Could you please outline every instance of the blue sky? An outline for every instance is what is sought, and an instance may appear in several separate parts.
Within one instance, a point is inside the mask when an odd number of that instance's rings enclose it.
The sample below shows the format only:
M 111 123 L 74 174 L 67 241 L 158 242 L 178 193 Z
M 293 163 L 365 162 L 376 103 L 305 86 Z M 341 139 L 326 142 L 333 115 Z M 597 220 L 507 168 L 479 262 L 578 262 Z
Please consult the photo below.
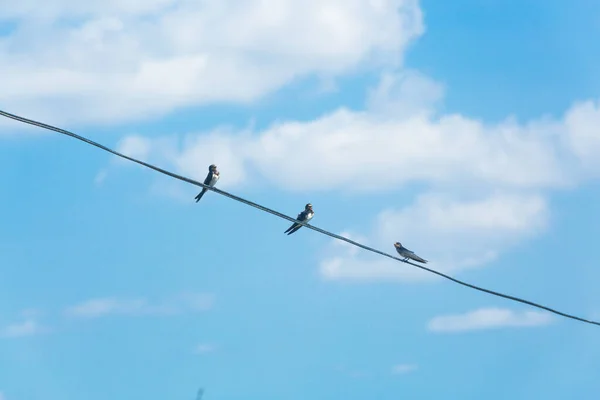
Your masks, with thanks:
M 310 201 L 315 207 L 314 225 L 393 253 L 396 240 L 430 261 L 430 266 L 471 282 L 591 319 L 600 320 L 596 239 L 599 235 L 600 117 L 600 57 L 591 44 L 600 37 L 600 4 L 581 0 L 566 6 L 560 1 L 464 1 L 460 2 L 335 0 L 269 3 L 158 1 L 64 3 L 50 0 L 42 8 L 32 0 L 0 5 L 0 67 L 6 86 L 0 93 L 0 109 L 60 126 L 176 172 L 202 181 L 211 162 L 220 166 L 219 187 L 294 216 Z M 192 399 L 202 386 L 205 399 L 408 398 L 513 399 L 595 399 L 600 388 L 595 371 L 600 367 L 600 341 L 597 328 L 480 293 L 334 242 L 306 228 L 286 237 L 287 222 L 210 192 L 195 204 L 196 188 L 124 161 L 75 140 L 2 120 L 0 124 L 0 172 L 2 220 L 0 242 L 0 399 Z

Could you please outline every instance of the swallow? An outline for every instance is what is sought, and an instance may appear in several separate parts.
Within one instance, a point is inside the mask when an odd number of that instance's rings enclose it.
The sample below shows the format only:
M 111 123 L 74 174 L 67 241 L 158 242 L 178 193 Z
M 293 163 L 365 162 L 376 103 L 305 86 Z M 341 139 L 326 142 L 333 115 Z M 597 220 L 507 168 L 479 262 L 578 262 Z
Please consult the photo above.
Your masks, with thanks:
M 396 251 L 404 258 L 404 262 L 410 259 L 423 263 L 427 263 L 428 261 L 418 256 L 412 251 L 402 246 L 401 242 L 396 242 L 394 245 L 396 249 Z
M 299 221 L 307 223 L 309 221 L 313 218 L 314 214 L 313 207 L 312 209 L 312 204 L 308 203 L 305 207 L 304 211 L 298 214 L 297 219 Z M 295 221 L 284 233 L 286 233 L 289 235 L 295 232 L 303 226 Z
M 219 178 L 219 173 L 216 165 L 213 164 L 209 166 L 209 172 L 203 183 L 208 186 L 212 187 L 215 185 Z M 208 190 L 207 188 L 203 188 L 201 192 L 195 197 L 197 203 L 198 202 Z

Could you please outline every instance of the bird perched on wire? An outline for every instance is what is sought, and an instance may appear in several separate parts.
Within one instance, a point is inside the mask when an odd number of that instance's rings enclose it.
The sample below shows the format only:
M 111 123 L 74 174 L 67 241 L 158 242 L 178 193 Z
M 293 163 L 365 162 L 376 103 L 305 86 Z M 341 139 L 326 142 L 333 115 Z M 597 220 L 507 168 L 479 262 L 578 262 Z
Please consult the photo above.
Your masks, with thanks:
M 209 172 L 203 183 L 208 186 L 213 187 L 219 179 L 219 172 L 216 165 L 213 164 L 209 166 Z M 203 188 L 201 192 L 195 197 L 197 203 L 198 202 L 208 190 L 207 188 Z
M 306 223 L 313 218 L 314 214 L 314 211 L 312 207 L 312 204 L 308 203 L 305 207 L 304 211 L 298 214 L 297 219 L 299 221 Z M 286 233 L 289 235 L 295 232 L 303 226 L 295 221 L 284 233 Z
M 410 259 L 423 263 L 427 263 L 428 261 L 416 255 L 413 251 L 409 250 L 403 246 L 400 242 L 396 242 L 394 245 L 395 247 L 397 252 L 403 257 L 404 257 L 404 261 L 406 261 Z

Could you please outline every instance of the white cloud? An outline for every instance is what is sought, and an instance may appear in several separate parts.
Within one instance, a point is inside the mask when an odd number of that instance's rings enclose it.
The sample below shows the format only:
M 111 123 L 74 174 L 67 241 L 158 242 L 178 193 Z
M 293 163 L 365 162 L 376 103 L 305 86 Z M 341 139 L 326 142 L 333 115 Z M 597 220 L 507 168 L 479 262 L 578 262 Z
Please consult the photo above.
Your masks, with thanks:
M 417 198 L 414 204 L 399 210 L 384 210 L 378 216 L 373 231 L 371 245 L 396 256 L 393 242 L 400 241 L 405 246 L 430 262 L 426 266 L 442 272 L 451 273 L 478 266 L 495 259 L 500 252 L 508 250 L 519 242 L 544 230 L 548 221 L 548 209 L 544 198 L 538 195 L 497 194 L 476 198 L 459 198 L 437 193 L 428 193 Z M 415 267 L 361 252 L 341 252 L 332 246 L 330 256 L 324 258 L 320 265 L 321 275 L 327 279 L 393 280 L 418 281 L 437 278 L 436 276 Z
M 222 178 L 219 182 L 219 187 L 225 189 L 242 183 L 246 177 L 247 172 L 244 163 L 245 155 L 249 149 L 245 149 L 244 132 L 240 133 L 235 137 L 228 137 L 229 131 L 221 128 L 204 135 L 189 135 L 181 140 L 177 137 L 162 137 L 150 139 L 138 135 L 125 137 L 117 145 L 115 150 L 129 156 L 153 163 L 165 167 L 169 165 L 174 166 L 176 171 L 184 172 L 187 177 L 203 182 L 208 170 L 209 165 L 216 164 L 220 170 Z M 132 163 L 121 159 L 115 159 L 115 165 L 123 165 Z M 182 197 L 176 188 L 170 186 L 170 190 L 175 197 Z M 154 190 L 164 189 L 164 183 Z
M 452 333 L 479 330 L 494 329 L 512 327 L 531 327 L 547 325 L 553 321 L 552 317 L 547 313 L 531 311 L 518 312 L 507 309 L 495 308 L 483 308 L 463 314 L 440 316 L 436 317 L 429 321 L 428 325 L 428 329 L 433 332 L 444 333 Z
M 415 249 L 420 249 L 420 253 L 430 253 L 427 259 L 440 260 L 454 264 L 462 264 L 469 260 L 484 258 L 523 239 L 534 235 L 546 228 L 548 217 L 548 209 L 544 198 L 538 195 L 501 193 L 472 198 L 453 197 L 435 192 L 419 196 L 414 204 L 399 211 L 391 210 L 383 211 L 378 218 L 378 225 L 382 237 L 392 244 L 394 238 L 401 242 L 410 241 Z
M 359 250 L 357 247 L 346 242 L 338 240 L 332 240 L 332 244 L 336 250 L 343 249 L 349 254 L 353 256 L 358 254 Z M 339 233 L 339 235 L 353 241 L 358 242 L 364 243 L 368 242 L 368 238 L 364 236 L 358 234 L 354 234 L 346 231 Z
M 392 374 L 397 375 L 401 375 L 409 373 L 415 371 L 417 368 L 417 366 L 413 364 L 399 364 L 392 367 Z
M 416 72 L 384 73 L 378 86 L 370 92 L 366 111 L 351 111 L 342 108 L 309 122 L 289 121 L 275 123 L 261 131 L 248 128 L 238 132 L 222 129 L 200 134 L 190 134 L 182 140 L 174 136 L 160 138 L 162 142 L 169 141 L 168 152 L 160 152 L 166 146 L 147 138 L 164 163 L 184 175 L 200 180 L 204 178 L 206 166 L 212 163 L 218 164 L 223 177 L 218 184 L 224 189 L 268 182 L 288 191 L 389 192 L 417 183 L 426 190 L 409 206 L 385 211 L 378 216 L 370 242 L 379 249 L 384 244 L 399 241 L 431 262 L 430 267 L 447 272 L 456 271 L 485 264 L 513 246 L 544 231 L 549 221 L 548 191 L 572 188 L 588 177 L 595 159 L 584 151 L 595 144 L 592 125 L 600 113 L 600 106 L 594 103 L 578 103 L 568 110 L 563 118 L 542 118 L 519 124 L 510 118 L 500 123 L 490 125 L 455 114 L 436 116 L 434 106 L 443 92 L 442 87 Z M 335 256 L 327 257 L 321 265 L 322 274 L 328 278 L 420 280 L 429 278 L 424 272 L 392 261 L 340 253 L 339 249 Z M 421 93 L 422 97 L 410 102 L 413 93 Z
M 581 180 L 582 168 L 576 157 L 585 156 L 576 144 L 592 136 L 588 131 L 595 121 L 595 114 L 585 111 L 589 105 L 576 105 L 568 111 L 564 120 L 543 118 L 520 125 L 510 118 L 498 124 L 490 125 L 455 114 L 434 116 L 432 106 L 441 94 L 440 86 L 415 73 L 384 74 L 378 87 L 370 94 L 367 111 L 352 111 L 342 108 L 309 122 L 276 122 L 260 132 L 249 128 L 238 132 L 222 129 L 187 136 L 182 140 L 171 136 L 168 154 L 159 150 L 165 146 L 157 143 L 148 145 L 164 156 L 162 160 L 186 175 L 200 180 L 210 162 L 218 164 L 224 175 L 221 184 L 232 186 L 258 184 L 265 179 L 289 191 L 391 191 L 412 183 L 423 183 L 444 189 L 453 188 L 464 190 L 475 188 L 522 190 L 563 189 L 576 184 Z M 412 92 L 422 92 L 423 99 L 412 99 Z
M 150 153 L 150 148 L 151 144 L 148 140 L 141 136 L 136 135 L 132 135 L 124 138 L 118 143 L 116 150 L 121 153 L 130 157 L 143 160 L 147 159 Z
M 16 29 L 0 38 L 0 74 L 6 79 L 0 98 L 12 110 L 58 123 L 67 119 L 82 121 L 108 122 L 161 115 L 179 107 L 217 102 L 248 102 L 259 98 L 297 79 L 313 75 L 330 78 L 354 72 L 358 69 L 400 64 L 405 47 L 425 30 L 418 0 L 279 0 L 268 2 L 257 0 L 208 0 L 98 1 L 48 0 L 41 5 L 32 0 L 17 2 L 1 0 L 2 18 L 16 22 Z
M 149 309 L 144 299 L 125 300 L 113 298 L 99 298 L 89 300 L 77 305 L 67 308 L 67 314 L 72 316 L 79 317 L 93 318 L 110 314 L 144 314 L 158 311 L 153 309 Z
M 426 182 L 439 185 L 469 184 L 524 187 L 556 185 L 564 179 L 564 173 L 557 167 L 549 145 L 532 137 L 520 127 L 505 124 L 487 129 L 480 123 L 458 116 L 444 116 L 435 121 L 422 114 L 415 114 L 405 119 L 384 118 L 377 114 L 366 112 L 352 112 L 342 109 L 315 121 L 304 124 L 292 122 L 275 125 L 244 147 L 255 148 L 248 161 L 277 185 L 289 190 L 390 191 L 412 182 Z M 306 164 L 307 159 L 315 161 Z
M 1 336 L 8 338 L 24 337 L 28 336 L 32 336 L 44 333 L 49 331 L 41 326 L 33 319 L 26 319 L 25 321 L 17 323 L 12 324 L 5 327 L 1 330 Z
M 495 259 L 499 253 L 544 230 L 548 220 L 547 191 L 571 187 L 600 172 L 600 138 L 595 128 L 600 122 L 600 105 L 592 101 L 574 104 L 561 118 L 539 118 L 519 125 L 512 117 L 493 125 L 457 114 L 438 114 L 446 87 L 417 71 L 402 69 L 402 55 L 408 44 L 424 32 L 422 13 L 417 0 L 325 0 L 260 2 L 167 0 L 73 3 L 63 0 L 50 0 L 41 7 L 29 0 L 15 4 L 1 0 L 6 17 L 18 19 L 17 30 L 0 39 L 0 71 L 10 84 L 0 95 L 9 96 L 13 105 L 55 115 L 58 108 L 73 111 L 83 120 L 108 121 L 162 114 L 178 107 L 224 101 L 249 102 L 304 76 L 313 75 L 335 87 L 335 78 L 367 66 L 382 70 L 380 82 L 368 92 L 362 112 L 340 108 L 311 121 L 279 121 L 260 131 L 251 126 L 237 131 L 222 127 L 181 137 L 169 136 L 151 139 L 136 134 L 123 138 L 117 149 L 131 156 L 156 163 L 202 182 L 209 164 L 216 163 L 222 173 L 219 187 L 226 190 L 244 185 L 273 184 L 287 191 L 392 192 L 416 183 L 425 190 L 412 205 L 380 213 L 370 241 L 376 247 L 399 240 L 446 272 L 477 266 Z M 326 278 L 422 280 L 428 276 L 412 267 L 339 250 L 321 263 L 321 271 Z M 152 192 L 183 200 L 190 198 L 181 186 L 159 184 Z M 99 183 L 106 177 L 106 170 L 96 178 Z
M 205 311 L 211 308 L 213 304 L 213 296 L 206 294 L 184 293 L 166 301 L 153 304 L 144 298 L 125 299 L 112 297 L 92 299 L 73 306 L 68 307 L 65 311 L 66 315 L 73 317 L 84 318 L 96 318 L 109 315 L 125 315 L 136 316 L 159 315 L 172 315 L 195 311 Z
M 389 280 L 402 281 L 424 281 L 433 277 L 416 268 L 377 257 L 358 257 L 342 253 L 342 254 L 329 257 L 322 260 L 319 267 L 321 276 L 328 280 L 350 280 L 373 281 Z
M 568 112 L 565 117 L 565 123 L 567 134 L 563 136 L 567 144 L 576 156 L 587 173 L 591 173 L 597 177 L 600 173 L 600 157 L 597 156 L 600 152 L 600 102 L 587 101 L 579 103 Z
M 383 114 L 388 113 L 396 118 L 409 116 L 423 113 L 430 114 L 434 112 L 436 107 L 441 101 L 443 97 L 445 89 L 440 83 L 434 81 L 417 71 L 408 70 L 392 73 L 383 73 L 378 86 L 370 90 L 367 97 L 367 109 L 372 112 L 379 114 Z

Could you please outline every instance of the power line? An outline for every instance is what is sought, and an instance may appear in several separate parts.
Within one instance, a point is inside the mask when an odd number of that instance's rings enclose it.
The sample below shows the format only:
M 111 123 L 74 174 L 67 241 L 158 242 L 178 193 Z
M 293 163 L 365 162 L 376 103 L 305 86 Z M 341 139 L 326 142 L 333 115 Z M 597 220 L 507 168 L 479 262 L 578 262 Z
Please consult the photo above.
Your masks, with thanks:
M 326 235 L 388 258 L 408 264 L 437 275 L 464 286 L 499 297 L 529 305 L 564 317 L 580 321 L 586 323 L 600 326 L 600 322 L 589 320 L 555 310 L 546 306 L 513 296 L 476 286 L 460 280 L 430 268 L 407 261 L 392 255 L 352 240 L 324 230 L 315 226 L 302 222 L 279 212 L 216 188 L 205 185 L 199 182 L 163 169 L 120 153 L 107 147 L 81 136 L 63 129 L 52 126 L 47 124 L 22 117 L 0 110 L 0 115 L 24 123 L 60 133 L 77 139 L 123 158 L 179 180 L 202 187 L 234 200 L 240 202 L 289 221 L 298 223 L 305 227 Z

